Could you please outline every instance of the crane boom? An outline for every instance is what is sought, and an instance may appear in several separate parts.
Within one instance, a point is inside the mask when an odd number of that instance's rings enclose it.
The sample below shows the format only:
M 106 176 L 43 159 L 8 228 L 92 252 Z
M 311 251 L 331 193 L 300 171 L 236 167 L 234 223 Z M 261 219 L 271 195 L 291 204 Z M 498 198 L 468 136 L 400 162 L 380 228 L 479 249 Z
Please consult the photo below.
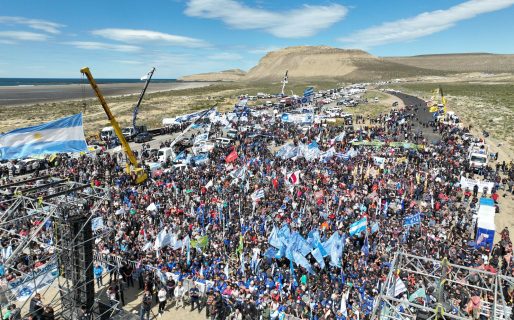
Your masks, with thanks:
M 117 136 L 121 143 L 123 149 L 129 160 L 130 164 L 127 161 L 127 172 L 129 173 L 136 172 L 136 183 L 142 183 L 147 179 L 147 175 L 143 168 L 139 168 L 139 163 L 122 133 L 122 131 L 118 123 L 107 104 L 101 92 L 88 67 L 84 67 L 79 71 L 86 76 L 89 82 L 100 102 L 115 132 Z M 132 165 L 132 169 L 131 170 L 130 165 Z
M 153 75 L 156 69 L 154 66 L 149 73 L 144 77 L 146 77 L 146 81 L 144 86 L 141 92 L 138 100 L 134 108 L 132 122 L 134 130 L 135 133 L 139 133 L 138 132 L 136 125 L 136 120 L 140 105 L 143 99 L 145 93 L 147 89 Z M 143 79 L 144 78 L 140 79 L 143 80 Z

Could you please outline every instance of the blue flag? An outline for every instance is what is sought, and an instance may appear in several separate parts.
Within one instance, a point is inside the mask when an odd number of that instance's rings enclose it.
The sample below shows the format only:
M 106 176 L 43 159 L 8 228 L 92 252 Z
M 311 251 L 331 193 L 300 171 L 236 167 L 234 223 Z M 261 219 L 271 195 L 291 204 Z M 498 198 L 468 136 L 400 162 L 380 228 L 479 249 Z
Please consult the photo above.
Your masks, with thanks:
M 354 234 L 359 234 L 364 231 L 366 230 L 367 224 L 367 218 L 365 217 L 357 221 L 350 225 L 350 229 L 349 232 L 351 236 L 356 235 Z

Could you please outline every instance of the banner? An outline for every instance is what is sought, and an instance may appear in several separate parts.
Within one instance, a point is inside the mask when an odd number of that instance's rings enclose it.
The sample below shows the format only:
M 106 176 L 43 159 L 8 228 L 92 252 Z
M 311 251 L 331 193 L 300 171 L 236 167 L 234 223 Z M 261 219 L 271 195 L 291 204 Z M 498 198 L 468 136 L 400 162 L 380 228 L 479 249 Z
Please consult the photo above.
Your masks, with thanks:
M 477 180 L 467 178 L 463 176 L 461 176 L 460 182 L 462 190 L 468 188 L 472 191 L 475 185 L 478 185 L 478 191 L 483 194 L 484 188 L 487 188 L 487 194 L 490 194 L 493 187 L 494 187 L 494 183 L 493 182 Z
M 49 262 L 49 263 L 34 269 L 34 271 L 27 274 L 16 279 L 15 281 L 8 283 L 8 289 L 10 290 L 11 296 L 10 298 L 13 300 L 23 301 L 31 297 L 35 293 L 45 288 L 51 284 L 59 275 L 57 262 Z
M 419 211 L 418 213 L 417 213 L 413 215 L 407 216 L 404 219 L 404 226 L 407 227 L 413 226 L 421 223 L 421 219 Z
M 380 157 L 374 156 L 373 159 L 375 165 L 379 165 L 379 166 L 383 164 L 384 164 L 386 159 L 382 157 Z

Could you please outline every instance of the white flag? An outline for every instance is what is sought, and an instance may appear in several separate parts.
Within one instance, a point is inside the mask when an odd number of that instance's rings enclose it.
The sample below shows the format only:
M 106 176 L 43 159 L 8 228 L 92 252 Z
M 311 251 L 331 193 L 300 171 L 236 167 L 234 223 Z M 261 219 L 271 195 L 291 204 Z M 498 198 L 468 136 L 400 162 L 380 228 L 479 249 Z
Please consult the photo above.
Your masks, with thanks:
M 398 277 L 393 289 L 392 287 L 389 293 L 390 295 L 391 293 L 396 297 L 407 290 L 407 289 L 403 281 Z
M 208 189 L 213 186 L 213 180 L 211 179 L 205 186 L 206 189 Z
M 145 81 L 145 80 L 149 79 L 150 73 L 149 71 L 147 74 L 143 75 L 140 79 L 141 81 Z
M 226 264 L 225 263 L 224 272 L 225 274 L 227 279 L 229 279 L 229 267 L 228 260 Z

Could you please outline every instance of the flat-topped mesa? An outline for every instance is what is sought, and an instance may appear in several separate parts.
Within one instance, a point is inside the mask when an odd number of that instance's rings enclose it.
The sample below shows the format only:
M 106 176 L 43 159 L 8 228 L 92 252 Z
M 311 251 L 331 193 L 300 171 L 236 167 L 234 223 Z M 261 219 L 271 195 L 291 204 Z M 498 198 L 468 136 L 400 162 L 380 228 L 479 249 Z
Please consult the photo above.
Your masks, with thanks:
M 238 81 L 242 79 L 246 74 L 246 72 L 240 69 L 229 69 L 231 70 L 226 70 L 218 72 L 203 73 L 199 74 L 185 76 L 178 79 L 178 80 L 183 81 Z
M 375 60 L 379 59 L 364 51 L 356 49 L 343 49 L 326 46 L 294 46 L 267 53 L 259 62 L 258 65 L 251 69 L 244 79 L 249 81 L 270 80 L 280 80 L 285 70 L 289 70 L 289 75 L 290 79 L 307 78 L 341 78 L 357 69 L 356 63 L 369 60 Z

